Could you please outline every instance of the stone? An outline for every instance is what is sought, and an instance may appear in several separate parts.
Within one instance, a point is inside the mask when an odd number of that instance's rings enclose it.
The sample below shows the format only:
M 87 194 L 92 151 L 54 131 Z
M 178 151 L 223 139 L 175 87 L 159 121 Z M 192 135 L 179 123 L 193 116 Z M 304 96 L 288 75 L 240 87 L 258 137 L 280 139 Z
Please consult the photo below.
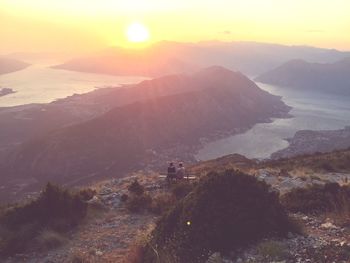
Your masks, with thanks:
M 321 224 L 321 226 L 320 227 L 324 229 L 337 229 L 338 227 L 334 225 L 334 224 L 330 222 L 328 222 Z

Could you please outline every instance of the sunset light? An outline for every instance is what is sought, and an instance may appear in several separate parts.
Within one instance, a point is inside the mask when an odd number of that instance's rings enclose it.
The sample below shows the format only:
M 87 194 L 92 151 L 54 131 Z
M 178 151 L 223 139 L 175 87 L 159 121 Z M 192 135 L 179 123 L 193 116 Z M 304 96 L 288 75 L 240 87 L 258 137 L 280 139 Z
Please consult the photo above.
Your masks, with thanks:
M 19 51 L 23 49 L 37 51 L 44 48 L 48 50 L 63 49 L 76 51 L 98 49 L 108 46 L 118 46 L 129 47 L 131 43 L 146 42 L 150 44 L 165 40 L 171 41 L 192 42 L 217 40 L 224 41 L 253 41 L 275 43 L 290 45 L 307 45 L 345 50 L 350 49 L 350 18 L 348 14 L 350 9 L 350 2 L 346 0 L 312 0 L 308 1 L 296 0 L 249 0 L 243 1 L 237 0 L 227 1 L 223 0 L 213 1 L 183 0 L 176 1 L 164 0 L 137 0 L 121 1 L 103 0 L 99 1 L 93 0 L 54 0 L 50 1 L 38 0 L 21 1 L 17 0 L 2 0 L 0 6 L 0 16 L 1 20 L 0 33 L 2 42 L 0 48 L 2 53 Z M 142 21 L 141 25 L 129 25 L 134 21 Z M 152 32 L 149 40 L 147 27 Z
M 150 37 L 148 29 L 142 24 L 138 23 L 134 23 L 128 26 L 126 34 L 127 34 L 127 39 L 131 42 L 139 43 L 148 41 Z
M 350 262 L 349 226 L 350 184 L 350 0 L 0 0 L 0 262 L 14 263 L 21 262 L 167 263 L 242 262 Z M 266 248 L 278 249 L 277 253 L 261 253 Z

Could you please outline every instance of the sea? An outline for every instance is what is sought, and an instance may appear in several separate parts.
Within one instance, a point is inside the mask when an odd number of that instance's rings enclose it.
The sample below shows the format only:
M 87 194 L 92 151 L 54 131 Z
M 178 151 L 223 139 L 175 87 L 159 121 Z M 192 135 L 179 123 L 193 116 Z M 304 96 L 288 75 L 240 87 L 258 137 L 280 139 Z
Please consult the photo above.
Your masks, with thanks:
M 116 76 L 108 75 L 77 72 L 50 68 L 50 64 L 44 63 L 39 64 L 33 64 L 25 69 L 7 74 L 0 75 L 0 87 L 12 88 L 16 93 L 0 97 L 0 107 L 8 107 L 36 103 L 46 103 L 75 94 L 79 94 L 86 93 L 98 88 L 112 86 L 118 87 L 124 84 L 130 84 L 137 83 L 148 78 L 140 76 Z
M 289 144 L 285 139 L 293 137 L 297 130 L 333 130 L 340 129 L 350 125 L 350 97 L 337 96 L 330 94 L 313 93 L 291 88 L 273 86 L 261 83 L 257 83 L 258 86 L 272 94 L 280 96 L 285 103 L 294 108 L 289 112 L 294 117 L 285 119 L 272 119 L 272 123 L 263 123 L 257 124 L 244 133 L 231 136 L 208 143 L 201 148 L 196 155 L 196 160 L 207 160 L 216 158 L 233 153 L 238 153 L 250 158 L 264 159 L 269 158 L 271 154 L 279 150 L 286 148 Z

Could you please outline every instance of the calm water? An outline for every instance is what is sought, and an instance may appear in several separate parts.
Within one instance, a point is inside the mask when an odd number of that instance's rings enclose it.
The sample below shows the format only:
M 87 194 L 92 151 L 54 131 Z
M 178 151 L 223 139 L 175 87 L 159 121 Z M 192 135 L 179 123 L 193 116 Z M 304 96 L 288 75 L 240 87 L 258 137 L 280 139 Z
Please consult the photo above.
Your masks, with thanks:
M 146 78 L 142 77 L 120 76 L 114 76 L 98 74 L 85 73 L 53 69 L 49 68 L 47 64 L 37 65 L 33 65 L 23 70 L 8 74 L 0 75 L 0 87 L 8 87 L 18 92 L 16 93 L 0 97 L 0 107 L 11 106 L 33 103 L 47 103 L 57 99 L 66 97 L 75 93 L 79 94 L 88 92 L 93 90 L 97 87 L 110 86 L 117 86 L 123 84 L 127 84 L 136 83 Z
M 258 82 L 258 86 L 271 93 L 282 96 L 285 103 L 293 107 L 291 114 L 295 117 L 288 119 L 275 119 L 272 123 L 262 124 L 258 124 L 248 131 L 242 134 L 231 136 L 227 138 L 218 140 L 208 144 L 197 153 L 196 158 L 200 160 L 207 160 L 233 153 L 239 153 L 251 158 L 268 158 L 271 153 L 289 146 L 285 139 L 293 136 L 296 131 L 304 129 L 319 130 L 323 130 L 340 129 L 350 125 L 350 98 L 342 97 L 337 97 L 330 95 L 324 95 L 306 94 L 303 92 L 285 89 L 264 84 Z

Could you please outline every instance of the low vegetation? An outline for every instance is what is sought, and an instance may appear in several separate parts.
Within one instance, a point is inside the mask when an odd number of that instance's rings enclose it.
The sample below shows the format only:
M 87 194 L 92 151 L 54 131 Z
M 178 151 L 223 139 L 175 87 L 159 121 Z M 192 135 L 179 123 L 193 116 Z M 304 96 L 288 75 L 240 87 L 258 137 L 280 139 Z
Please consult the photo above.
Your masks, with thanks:
M 10 206 L 2 209 L 0 216 L 0 256 L 8 256 L 18 252 L 22 252 L 31 247 L 35 246 L 40 249 L 50 249 L 66 242 L 65 233 L 80 223 L 82 219 L 86 216 L 87 206 L 85 201 L 92 193 L 86 190 L 81 192 L 73 193 L 58 186 L 49 183 L 42 192 L 38 198 L 27 203 Z
M 134 180 L 127 188 L 129 193 L 122 196 L 122 200 L 125 204 L 127 209 L 131 212 L 138 213 L 148 211 L 160 215 L 164 213 L 170 209 L 180 200 L 190 193 L 194 187 L 194 183 L 186 181 L 181 182 L 177 182 L 169 186 L 169 192 L 160 192 L 150 195 L 138 181 Z
M 253 177 L 240 172 L 231 170 L 220 174 L 211 173 L 198 184 L 193 191 L 177 203 L 177 205 L 162 217 L 153 233 L 153 239 L 149 244 L 147 252 L 143 262 L 205 262 L 211 254 L 215 252 L 226 253 L 237 248 L 241 248 L 267 237 L 276 236 L 285 236 L 289 232 L 297 232 L 298 230 L 295 224 L 290 221 L 276 194 L 271 191 L 266 183 L 257 180 Z
M 290 158 L 281 159 L 275 160 L 269 160 L 260 164 L 259 168 L 274 168 L 284 169 L 288 171 L 305 169 L 314 172 L 327 172 L 325 173 L 334 172 L 350 172 L 350 148 L 345 150 L 339 150 L 327 153 L 318 153 L 307 155 L 303 155 Z
M 341 186 L 336 183 L 328 183 L 324 185 L 313 185 L 307 188 L 297 188 L 286 194 L 282 197 L 282 201 L 284 205 L 288 210 L 292 212 L 313 213 L 324 213 L 328 212 L 343 213 L 350 213 L 350 186 L 345 185 Z

